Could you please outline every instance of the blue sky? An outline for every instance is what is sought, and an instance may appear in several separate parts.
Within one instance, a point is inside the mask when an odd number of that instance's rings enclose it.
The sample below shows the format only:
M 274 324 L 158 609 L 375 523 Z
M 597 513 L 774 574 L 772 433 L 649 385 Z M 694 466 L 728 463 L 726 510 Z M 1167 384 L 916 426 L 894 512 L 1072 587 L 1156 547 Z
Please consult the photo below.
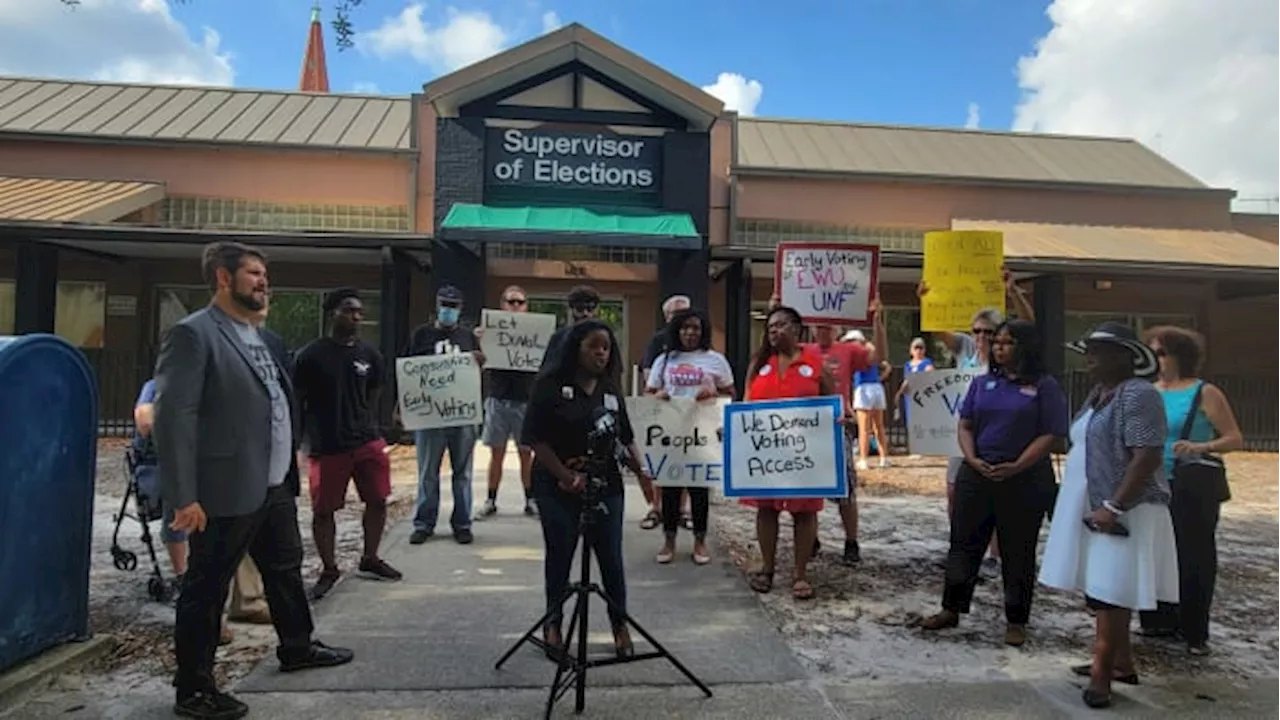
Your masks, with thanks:
M 737 73 L 764 86 L 756 114 L 764 116 L 952 126 L 964 126 L 970 102 L 979 104 L 982 128 L 1009 129 L 1019 96 L 1016 68 L 1019 57 L 1033 53 L 1035 42 L 1051 28 L 1044 0 L 823 0 L 797 4 L 767 0 L 650 0 L 640 3 L 565 0 L 530 2 L 523 0 L 459 0 L 450 5 L 426 2 L 421 18 L 428 27 L 445 27 L 451 7 L 464 12 L 482 11 L 507 32 L 510 45 L 542 33 L 542 14 L 553 11 L 563 23 L 579 22 L 696 85 L 711 85 L 722 72 Z M 237 86 L 296 88 L 311 4 L 309 0 L 191 0 L 173 6 L 173 13 L 195 36 L 203 26 L 219 32 L 222 51 L 231 53 Z M 404 54 L 379 58 L 368 40 L 387 18 L 394 18 L 408 3 L 397 0 L 367 0 L 353 20 L 366 37 L 359 48 L 338 52 L 332 30 L 326 26 L 327 57 L 332 89 L 343 92 L 372 83 L 382 92 L 412 92 L 443 70 Z M 331 0 L 322 0 L 326 19 L 331 18 Z

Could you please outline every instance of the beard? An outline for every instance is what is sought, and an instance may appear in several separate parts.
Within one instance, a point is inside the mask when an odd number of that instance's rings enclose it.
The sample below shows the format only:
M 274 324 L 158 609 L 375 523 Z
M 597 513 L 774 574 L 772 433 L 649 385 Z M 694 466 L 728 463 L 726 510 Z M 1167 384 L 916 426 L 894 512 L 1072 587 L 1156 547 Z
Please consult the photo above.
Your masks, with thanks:
M 262 310 L 266 307 L 266 303 L 255 298 L 252 293 L 242 293 L 233 290 L 231 293 L 231 299 L 238 305 L 251 312 L 257 312 Z

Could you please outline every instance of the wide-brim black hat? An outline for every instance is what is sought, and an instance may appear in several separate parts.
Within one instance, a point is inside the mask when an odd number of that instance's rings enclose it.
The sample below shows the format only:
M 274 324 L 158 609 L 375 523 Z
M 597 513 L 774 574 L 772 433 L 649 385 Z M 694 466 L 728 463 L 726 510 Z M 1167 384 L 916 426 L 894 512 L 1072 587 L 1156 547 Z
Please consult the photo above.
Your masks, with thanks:
M 1066 347 L 1075 352 L 1084 354 L 1087 343 L 1108 343 L 1118 345 L 1129 351 L 1133 358 L 1135 376 L 1144 377 L 1154 375 L 1159 370 L 1158 359 L 1153 350 L 1139 340 L 1134 330 L 1130 327 L 1121 323 L 1108 321 L 1100 324 L 1079 340 L 1067 343 Z

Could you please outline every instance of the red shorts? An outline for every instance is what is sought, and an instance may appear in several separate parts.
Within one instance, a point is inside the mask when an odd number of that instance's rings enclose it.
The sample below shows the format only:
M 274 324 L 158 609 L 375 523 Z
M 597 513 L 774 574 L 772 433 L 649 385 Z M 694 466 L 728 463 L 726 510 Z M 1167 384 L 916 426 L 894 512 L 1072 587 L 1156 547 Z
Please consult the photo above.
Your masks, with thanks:
M 354 479 L 358 495 L 363 502 L 386 500 L 391 493 L 390 462 L 385 450 L 386 444 L 383 439 L 376 439 L 348 452 L 323 455 L 310 458 L 309 469 L 309 485 L 313 511 L 319 513 L 332 513 L 344 506 L 349 481 Z

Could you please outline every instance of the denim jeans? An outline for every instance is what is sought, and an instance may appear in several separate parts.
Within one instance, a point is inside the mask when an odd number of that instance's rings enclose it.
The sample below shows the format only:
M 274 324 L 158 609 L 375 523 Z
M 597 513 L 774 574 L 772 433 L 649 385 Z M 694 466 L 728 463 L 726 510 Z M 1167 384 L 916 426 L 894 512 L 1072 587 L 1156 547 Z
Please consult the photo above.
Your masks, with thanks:
M 450 521 L 453 532 L 470 528 L 472 507 L 472 463 L 476 437 L 475 425 L 414 431 L 418 472 L 418 492 L 413 524 L 415 530 L 434 531 L 438 518 L 440 499 L 440 474 L 444 452 L 448 449 L 452 473 L 452 491 L 454 505 Z
M 577 544 L 580 511 L 582 503 L 579 497 L 567 495 L 551 490 L 534 487 L 545 544 L 544 573 L 547 611 L 556 610 L 547 624 L 559 626 L 563 613 L 562 596 L 568 586 Z M 602 499 L 607 511 L 597 515 L 596 523 L 589 528 L 592 552 L 596 560 L 605 594 L 621 609 L 626 609 L 626 588 L 622 549 L 624 496 L 619 494 Z M 610 625 L 616 629 L 624 624 L 623 614 L 609 607 Z

